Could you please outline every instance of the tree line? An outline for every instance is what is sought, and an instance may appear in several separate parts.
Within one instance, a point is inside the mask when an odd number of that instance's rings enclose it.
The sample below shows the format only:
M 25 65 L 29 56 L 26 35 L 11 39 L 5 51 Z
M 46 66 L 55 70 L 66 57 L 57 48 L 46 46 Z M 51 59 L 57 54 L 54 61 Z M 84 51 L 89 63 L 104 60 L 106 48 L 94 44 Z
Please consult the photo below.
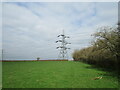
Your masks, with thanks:
M 119 63 L 120 53 L 120 48 L 119 50 L 120 42 L 120 24 L 118 24 L 118 27 L 111 27 L 107 26 L 101 27 L 98 29 L 98 32 L 96 32 L 92 35 L 94 38 L 93 42 L 92 42 L 90 47 L 89 45 L 89 47 L 78 50 L 75 50 L 72 55 L 74 60 L 75 61 L 79 61 L 84 62 L 90 64 L 91 64 L 105 68 L 109 68 L 116 69 Z

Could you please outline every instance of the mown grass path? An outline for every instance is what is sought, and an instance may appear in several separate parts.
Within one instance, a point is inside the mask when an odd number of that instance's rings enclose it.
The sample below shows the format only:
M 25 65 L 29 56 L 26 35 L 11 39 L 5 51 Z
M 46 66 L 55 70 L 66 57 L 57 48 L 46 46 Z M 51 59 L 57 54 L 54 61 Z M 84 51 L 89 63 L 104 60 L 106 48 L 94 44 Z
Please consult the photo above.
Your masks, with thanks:
M 3 88 L 117 88 L 118 86 L 118 82 L 116 77 L 113 77 L 109 75 L 105 75 L 108 73 L 103 71 L 102 71 L 92 68 L 87 68 L 91 66 L 90 65 L 79 62 L 67 61 L 33 61 L 29 62 L 3 62 Z M 92 79 L 99 76 L 102 76 L 103 78 L 98 80 L 94 80 Z

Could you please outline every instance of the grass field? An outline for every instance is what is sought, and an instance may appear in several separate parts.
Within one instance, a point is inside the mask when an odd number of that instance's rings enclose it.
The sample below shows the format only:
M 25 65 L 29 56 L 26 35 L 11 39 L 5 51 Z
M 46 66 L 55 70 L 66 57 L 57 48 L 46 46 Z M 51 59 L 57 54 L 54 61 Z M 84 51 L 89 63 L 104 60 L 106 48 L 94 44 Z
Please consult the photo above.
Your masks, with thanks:
M 3 88 L 116 88 L 118 87 L 118 83 L 117 78 L 112 76 L 108 73 L 91 67 L 90 65 L 79 62 L 67 61 L 32 61 L 30 62 L 3 62 Z M 101 76 L 104 78 L 97 80 L 92 80 L 96 77 L 99 77 L 97 76 Z

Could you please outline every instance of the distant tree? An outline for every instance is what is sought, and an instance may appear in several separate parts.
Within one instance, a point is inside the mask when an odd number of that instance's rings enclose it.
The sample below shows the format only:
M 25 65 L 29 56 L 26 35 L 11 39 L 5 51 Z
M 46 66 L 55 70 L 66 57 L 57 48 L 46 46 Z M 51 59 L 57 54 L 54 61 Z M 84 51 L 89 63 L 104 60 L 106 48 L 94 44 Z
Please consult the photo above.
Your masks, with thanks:
M 40 57 L 37 57 L 37 61 L 39 61 Z

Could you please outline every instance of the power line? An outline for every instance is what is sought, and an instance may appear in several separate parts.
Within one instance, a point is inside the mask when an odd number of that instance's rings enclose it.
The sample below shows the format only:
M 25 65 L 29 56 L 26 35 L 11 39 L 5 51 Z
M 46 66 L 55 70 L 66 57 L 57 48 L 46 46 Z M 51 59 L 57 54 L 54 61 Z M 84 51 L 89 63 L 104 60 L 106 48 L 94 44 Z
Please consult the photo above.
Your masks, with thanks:
M 65 60 L 63 59 L 68 59 L 67 54 L 67 49 L 71 49 L 67 47 L 67 44 L 72 44 L 68 42 L 67 43 L 66 38 L 70 38 L 70 37 L 65 35 L 64 32 L 64 31 L 63 29 L 63 34 L 58 35 L 58 37 L 61 37 L 61 39 L 57 41 L 56 42 L 56 43 L 60 42 L 62 44 L 55 49 L 60 49 L 60 51 L 58 57 L 59 58 Z

